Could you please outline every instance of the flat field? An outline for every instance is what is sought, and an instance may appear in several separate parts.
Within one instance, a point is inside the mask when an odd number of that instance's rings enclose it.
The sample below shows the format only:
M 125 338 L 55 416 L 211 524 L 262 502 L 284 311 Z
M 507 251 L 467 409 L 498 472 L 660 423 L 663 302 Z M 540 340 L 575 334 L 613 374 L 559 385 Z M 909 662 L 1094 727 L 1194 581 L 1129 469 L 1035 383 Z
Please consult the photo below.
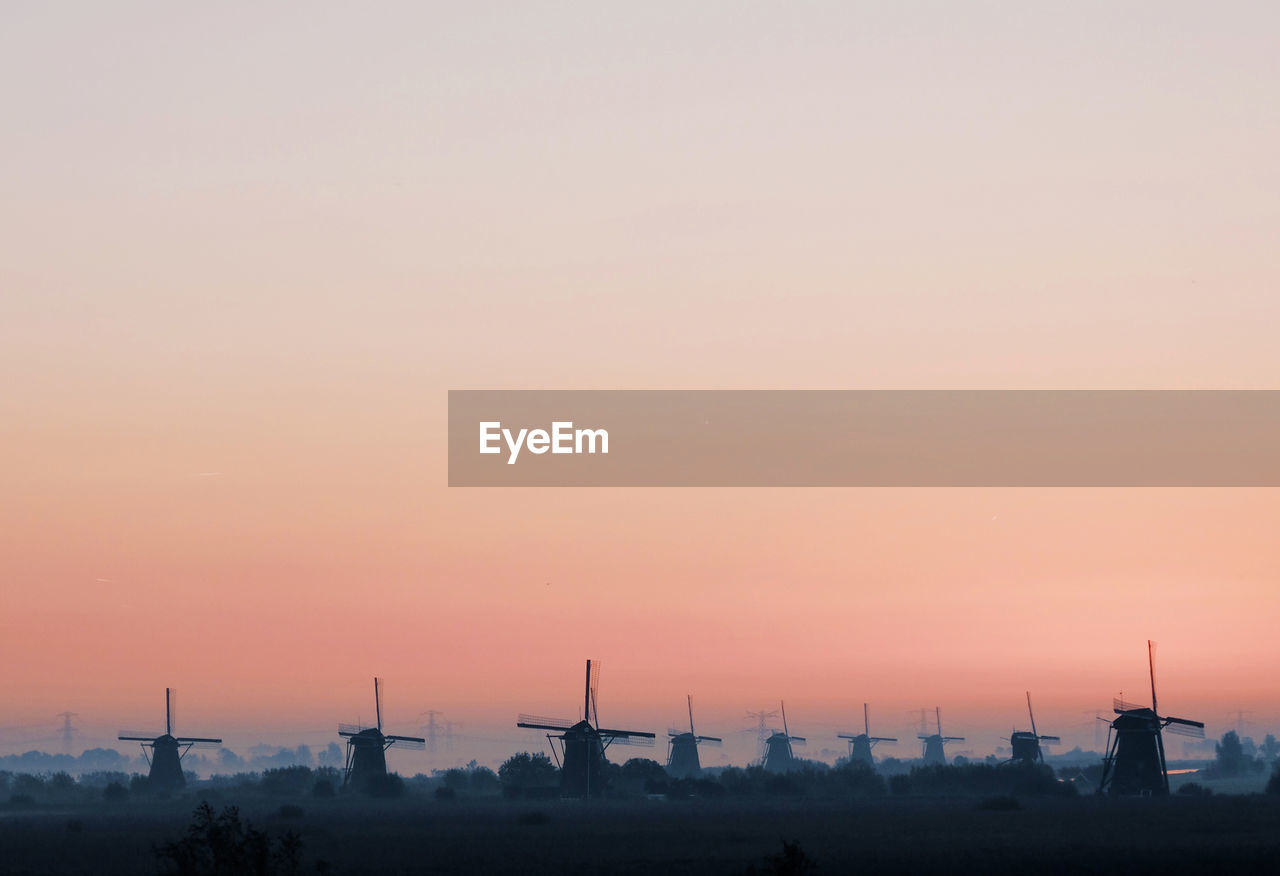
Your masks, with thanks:
M 783 841 L 795 841 L 818 873 L 1191 873 L 1280 873 L 1280 796 L 1265 795 L 1116 800 L 1095 798 L 1027 799 L 1011 810 L 987 808 L 975 799 L 893 797 L 852 801 L 751 799 L 580 801 L 513 801 L 498 799 L 292 800 L 302 813 L 281 814 L 281 801 L 223 794 L 209 800 L 215 809 L 240 804 L 240 815 L 275 838 L 292 829 L 302 838 L 301 872 L 342 874 L 575 874 L 598 873 L 729 874 L 807 871 L 777 869 Z M 182 836 L 201 797 L 189 795 L 166 801 L 91 804 L 54 809 L 0 809 L 0 872 L 7 874 L 147 874 L 163 872 L 152 848 Z

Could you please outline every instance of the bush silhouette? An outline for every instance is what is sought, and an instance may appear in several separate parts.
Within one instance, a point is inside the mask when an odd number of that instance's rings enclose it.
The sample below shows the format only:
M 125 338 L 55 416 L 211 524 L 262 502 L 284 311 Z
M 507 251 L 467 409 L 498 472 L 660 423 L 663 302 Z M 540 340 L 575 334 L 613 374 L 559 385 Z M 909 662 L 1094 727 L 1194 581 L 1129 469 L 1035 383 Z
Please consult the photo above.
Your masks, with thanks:
M 258 786 L 266 793 L 283 796 L 299 796 L 306 793 L 307 789 L 313 787 L 313 778 L 311 769 L 305 766 L 288 766 L 290 767 L 267 769 L 263 773 Z
M 404 780 L 397 774 L 391 773 L 372 776 L 366 783 L 364 789 L 365 793 L 372 797 L 388 799 L 401 798 L 404 794 Z
M 510 757 L 500 767 L 497 776 L 506 794 L 516 796 L 508 791 L 519 791 L 530 788 L 549 787 L 557 785 L 559 780 L 559 771 L 546 754 L 522 752 Z
M 292 876 L 300 871 L 301 841 L 292 831 L 280 839 L 275 848 L 266 833 L 256 829 L 241 819 L 237 807 L 227 807 L 218 815 L 207 802 L 202 802 L 193 814 L 192 821 L 182 839 L 155 847 L 154 852 L 163 872 L 177 876 L 220 876 L 226 874 L 249 876 Z
M 817 868 L 817 863 L 805 853 L 798 841 L 787 841 L 783 840 L 781 852 L 766 857 L 762 867 L 752 866 L 748 868 L 747 873 L 751 876 L 755 874 L 776 874 L 776 876 L 794 876 L 816 872 Z

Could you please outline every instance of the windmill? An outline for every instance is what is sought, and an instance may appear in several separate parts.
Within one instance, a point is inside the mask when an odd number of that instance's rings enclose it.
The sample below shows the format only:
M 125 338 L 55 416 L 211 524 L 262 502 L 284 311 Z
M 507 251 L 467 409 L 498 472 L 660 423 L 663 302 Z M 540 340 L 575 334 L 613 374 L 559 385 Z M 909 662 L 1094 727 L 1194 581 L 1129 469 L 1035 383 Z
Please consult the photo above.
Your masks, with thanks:
M 149 764 L 149 786 L 156 791 L 175 791 L 185 787 L 185 778 L 181 766 L 181 760 L 194 745 L 218 745 L 223 741 L 219 738 L 189 737 L 174 737 L 173 732 L 172 707 L 172 690 L 166 687 L 165 733 L 159 734 L 126 731 L 117 736 L 119 741 L 138 741 Z
M 788 772 L 798 767 L 798 759 L 794 757 L 792 744 L 805 744 L 805 738 L 789 734 L 785 711 L 785 703 L 780 703 L 783 732 L 774 731 L 765 741 L 766 748 L 763 763 L 764 769 L 771 772 Z
M 667 764 L 667 773 L 674 778 L 686 778 L 698 776 L 701 768 L 698 750 L 700 743 L 718 746 L 723 743 L 720 737 L 698 736 L 694 728 L 691 700 L 691 694 L 687 697 L 690 727 L 688 732 L 675 729 L 668 729 L 669 749 Z
M 964 737 L 953 737 L 943 736 L 941 729 L 940 707 L 935 707 L 935 712 L 937 724 L 937 733 L 929 735 L 919 734 L 918 738 L 923 741 L 923 759 L 924 765 L 946 765 L 945 744 L 949 742 L 961 742 L 965 741 Z
M 343 787 L 365 789 L 369 782 L 387 775 L 385 751 L 394 744 L 407 749 L 425 749 L 425 738 L 382 733 L 380 702 L 381 679 L 374 677 L 376 725 L 372 728 L 357 724 L 339 724 L 338 734 L 347 740 Z
M 1103 770 L 1098 792 L 1114 795 L 1168 795 L 1169 788 L 1162 733 L 1166 729 L 1171 733 L 1198 738 L 1204 737 L 1204 723 L 1187 719 L 1162 716 L 1158 713 L 1154 669 L 1154 643 L 1148 640 L 1148 651 L 1152 701 L 1150 708 L 1127 703 L 1117 697 L 1113 704 L 1117 717 L 1110 722 L 1106 755 L 1103 761 Z
M 560 769 L 560 788 L 562 797 L 589 797 L 603 795 L 606 783 L 606 764 L 605 751 L 611 744 L 638 745 L 653 745 L 657 734 L 649 732 L 600 728 L 596 705 L 599 665 L 597 661 L 595 677 L 592 671 L 592 660 L 586 660 L 586 677 L 582 720 L 576 721 L 520 714 L 516 727 L 548 731 L 547 738 Z M 555 739 L 560 741 L 560 751 L 556 750 Z
M 881 737 L 871 737 L 869 727 L 869 709 L 868 704 L 864 703 L 864 734 L 837 734 L 839 738 L 849 740 L 849 759 L 851 763 L 861 763 L 871 768 L 874 764 L 872 749 L 876 743 L 881 742 L 897 743 L 897 738 Z
M 1029 715 L 1031 724 L 1031 731 L 1016 731 L 1012 733 L 1009 739 L 1012 751 L 1011 761 L 1021 763 L 1043 763 L 1044 759 L 1041 744 L 1052 744 L 1061 742 L 1060 737 L 1038 735 L 1033 714 L 1029 690 L 1026 694 Z

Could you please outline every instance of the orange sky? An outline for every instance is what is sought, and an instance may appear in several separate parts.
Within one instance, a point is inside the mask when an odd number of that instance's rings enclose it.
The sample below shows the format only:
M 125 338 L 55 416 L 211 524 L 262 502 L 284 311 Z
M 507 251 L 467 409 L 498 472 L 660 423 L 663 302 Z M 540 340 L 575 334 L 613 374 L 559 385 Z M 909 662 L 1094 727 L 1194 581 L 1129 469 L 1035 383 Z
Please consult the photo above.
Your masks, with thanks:
M 234 5 L 212 10 L 20 11 L 0 39 L 7 161 L 0 169 L 0 496 L 0 755 L 66 708 L 99 731 L 147 723 L 168 683 L 180 689 L 190 728 L 321 744 L 335 722 L 369 714 L 368 678 L 386 676 L 390 713 L 411 726 L 428 706 L 493 738 L 522 711 L 573 716 L 584 657 L 603 659 L 601 717 L 654 730 L 679 717 L 687 691 L 722 733 L 784 695 L 797 732 L 848 723 L 867 699 L 891 732 L 911 733 L 910 709 L 936 704 L 984 752 L 1021 716 L 1023 690 L 1034 691 L 1038 722 L 1092 743 L 1084 712 L 1146 688 L 1145 639 L 1159 640 L 1163 706 L 1225 730 L 1229 710 L 1250 709 L 1257 733 L 1280 725 L 1271 621 L 1280 614 L 1280 562 L 1273 545 L 1280 494 L 1272 490 L 448 490 L 443 419 L 448 388 L 1275 388 L 1280 126 L 1274 60 L 1277 10 L 1259 2 L 1226 12 L 1160 4 L 1158 18 L 1132 10 L 1030 10 L 1022 4 L 859 6 L 791 11 L 723 5 L 426 12 L 408 4 L 353 21 L 335 5 L 300 23 Z

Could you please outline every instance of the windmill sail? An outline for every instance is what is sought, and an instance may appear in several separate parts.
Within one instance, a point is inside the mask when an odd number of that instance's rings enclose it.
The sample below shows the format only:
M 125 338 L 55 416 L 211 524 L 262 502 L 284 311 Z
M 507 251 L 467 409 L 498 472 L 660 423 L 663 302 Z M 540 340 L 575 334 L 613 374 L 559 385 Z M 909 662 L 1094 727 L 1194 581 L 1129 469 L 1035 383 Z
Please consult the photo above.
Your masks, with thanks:
M 426 740 L 422 737 L 382 733 L 381 695 L 383 688 L 382 679 L 374 677 L 375 708 L 375 725 L 371 727 L 358 724 L 339 724 L 338 734 L 348 742 L 344 770 L 344 787 L 367 792 L 387 775 L 386 750 L 394 745 L 401 748 L 419 750 L 426 748 Z
M 869 767 L 874 767 L 873 747 L 879 742 L 896 743 L 898 739 L 889 737 L 874 737 L 870 735 L 869 710 L 869 704 L 864 703 L 864 729 L 862 733 L 838 733 L 836 737 L 849 741 L 849 761 Z
M 666 770 L 673 778 L 690 778 L 698 775 L 702 769 L 698 749 L 702 745 L 720 745 L 723 741 L 718 737 L 698 735 L 695 727 L 692 706 L 692 698 L 690 693 L 687 697 L 687 706 L 689 718 L 689 730 L 685 731 L 672 728 L 668 732 L 669 749 Z
M 148 789 L 163 792 L 177 791 L 185 787 L 186 781 L 180 762 L 192 747 L 203 747 L 221 745 L 221 738 L 188 736 L 178 737 L 173 734 L 173 691 L 166 687 L 165 696 L 165 733 L 159 734 L 131 731 L 122 732 L 117 738 L 121 741 L 138 741 L 149 764 Z
M 599 663 L 586 660 L 582 719 L 576 722 L 524 714 L 518 716 L 517 727 L 545 731 L 553 753 L 560 765 L 561 795 L 565 797 L 590 797 L 602 794 L 606 786 L 605 751 L 611 744 L 630 745 L 654 745 L 656 733 L 644 731 L 599 728 L 598 707 Z
M 1125 702 L 1118 698 L 1115 702 L 1116 717 L 1109 723 L 1107 746 L 1098 793 L 1130 796 L 1168 795 L 1169 787 L 1163 732 L 1202 738 L 1204 724 L 1194 720 L 1159 715 L 1154 663 L 1155 642 L 1148 640 L 1149 675 L 1151 684 L 1151 708 Z

